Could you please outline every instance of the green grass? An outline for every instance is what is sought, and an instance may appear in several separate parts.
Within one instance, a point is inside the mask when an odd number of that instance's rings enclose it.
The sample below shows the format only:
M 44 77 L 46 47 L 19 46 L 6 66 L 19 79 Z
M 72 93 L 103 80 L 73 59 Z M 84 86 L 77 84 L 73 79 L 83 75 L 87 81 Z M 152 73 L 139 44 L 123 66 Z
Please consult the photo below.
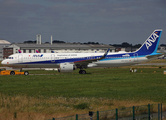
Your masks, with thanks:
M 87 69 L 88 74 L 84 75 L 80 75 L 77 70 L 72 73 L 59 73 L 55 71 L 34 70 L 30 71 L 30 75 L 28 76 L 21 75 L 9 76 L 0 76 L 0 119 L 9 119 L 17 117 L 16 120 L 23 120 L 24 117 L 27 120 L 37 119 L 44 120 L 49 119 L 53 117 L 58 118 L 58 117 L 71 116 L 77 114 L 84 114 L 90 111 L 102 111 L 111 110 L 117 108 L 121 108 L 151 104 L 163 103 L 163 110 L 166 110 L 166 75 L 163 74 L 163 71 L 166 70 L 166 66 L 154 66 L 132 66 L 138 69 L 137 73 L 130 73 L 129 70 L 130 67 L 117 68 L 103 69 L 105 68 L 91 69 Z M 165 63 L 165 61 L 158 60 L 151 63 L 156 63 L 160 62 Z M 157 107 L 153 110 L 157 111 Z
M 117 108 L 121 108 L 151 104 L 163 103 L 164 107 L 166 102 L 166 75 L 163 74 L 164 68 L 154 67 L 156 68 L 139 68 L 139 65 L 137 68 L 137 73 L 130 73 L 128 68 L 112 68 L 106 69 L 102 68 L 94 69 L 87 69 L 87 74 L 83 75 L 79 74 L 77 70 L 72 73 L 59 73 L 55 71 L 34 70 L 30 72 L 29 76 L 20 75 L 10 76 L 0 76 L 0 118 L 4 119 L 8 119 L 15 118 L 17 112 L 17 120 L 23 120 L 22 118 L 29 119 L 39 119 L 43 120 L 53 118 L 51 117 L 59 118 L 57 117 L 71 116 L 77 114 L 84 114 L 89 112 L 87 111 L 102 111 L 111 110 Z M 162 108 L 166 110 L 166 107 Z
M 10 76 L 0 76 L 0 93 L 9 96 L 15 96 L 19 95 L 35 97 L 37 98 L 42 97 L 46 98 L 53 97 L 79 98 L 83 97 L 90 98 L 103 98 L 121 100 L 132 100 L 136 101 L 143 100 L 149 100 L 157 102 L 166 102 L 166 75 L 163 74 L 164 69 L 154 68 L 139 68 L 137 73 L 130 73 L 128 68 L 115 68 L 105 69 L 87 69 L 88 74 L 84 75 L 78 74 L 78 70 L 73 73 L 60 73 L 53 71 L 46 71 L 42 70 L 34 71 L 29 71 L 32 75 L 26 76 L 22 75 Z M 43 74 L 48 73 L 53 75 L 36 75 L 41 73 Z M 153 72 L 156 71 L 156 73 Z

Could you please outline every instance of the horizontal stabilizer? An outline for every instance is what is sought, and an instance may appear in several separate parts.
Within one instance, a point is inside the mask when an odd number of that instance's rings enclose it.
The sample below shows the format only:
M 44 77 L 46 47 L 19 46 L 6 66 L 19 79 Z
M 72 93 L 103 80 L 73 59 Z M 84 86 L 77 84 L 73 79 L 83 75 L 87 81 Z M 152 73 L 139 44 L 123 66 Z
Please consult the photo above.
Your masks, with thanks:
M 159 54 L 161 53 L 154 55 L 147 55 L 146 58 L 151 59 L 155 59 L 161 57 L 165 56 L 163 55 L 165 54 Z

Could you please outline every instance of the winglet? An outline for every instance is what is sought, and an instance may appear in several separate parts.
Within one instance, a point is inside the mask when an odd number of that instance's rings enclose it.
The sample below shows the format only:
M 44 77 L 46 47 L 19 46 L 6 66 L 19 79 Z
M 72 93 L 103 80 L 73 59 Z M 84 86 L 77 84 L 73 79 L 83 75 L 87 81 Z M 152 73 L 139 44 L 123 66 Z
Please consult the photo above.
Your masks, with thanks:
M 75 63 L 78 63 L 80 65 L 88 65 L 89 63 L 96 62 L 96 61 L 104 59 L 107 55 L 110 50 L 109 48 L 101 58 L 94 59 L 90 59 L 78 61 L 73 62 Z
M 110 47 L 105 53 L 100 59 L 100 60 L 105 58 L 110 50 Z

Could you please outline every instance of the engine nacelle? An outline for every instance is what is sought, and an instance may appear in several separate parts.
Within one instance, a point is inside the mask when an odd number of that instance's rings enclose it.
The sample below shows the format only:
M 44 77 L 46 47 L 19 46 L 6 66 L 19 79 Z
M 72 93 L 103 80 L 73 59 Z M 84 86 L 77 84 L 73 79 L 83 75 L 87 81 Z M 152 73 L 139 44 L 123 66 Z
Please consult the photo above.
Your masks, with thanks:
M 58 72 L 73 72 L 74 69 L 75 71 L 75 68 L 73 64 L 67 63 L 61 63 L 60 65 L 60 69 L 59 67 Z

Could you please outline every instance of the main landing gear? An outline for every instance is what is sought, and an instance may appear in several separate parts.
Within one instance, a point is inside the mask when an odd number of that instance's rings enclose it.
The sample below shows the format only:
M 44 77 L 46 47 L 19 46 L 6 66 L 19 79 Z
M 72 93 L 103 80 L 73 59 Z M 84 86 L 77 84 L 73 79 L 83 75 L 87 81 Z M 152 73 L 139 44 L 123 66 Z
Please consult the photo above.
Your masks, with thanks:
M 86 71 L 85 70 L 81 70 L 80 68 L 79 74 L 86 74 Z

